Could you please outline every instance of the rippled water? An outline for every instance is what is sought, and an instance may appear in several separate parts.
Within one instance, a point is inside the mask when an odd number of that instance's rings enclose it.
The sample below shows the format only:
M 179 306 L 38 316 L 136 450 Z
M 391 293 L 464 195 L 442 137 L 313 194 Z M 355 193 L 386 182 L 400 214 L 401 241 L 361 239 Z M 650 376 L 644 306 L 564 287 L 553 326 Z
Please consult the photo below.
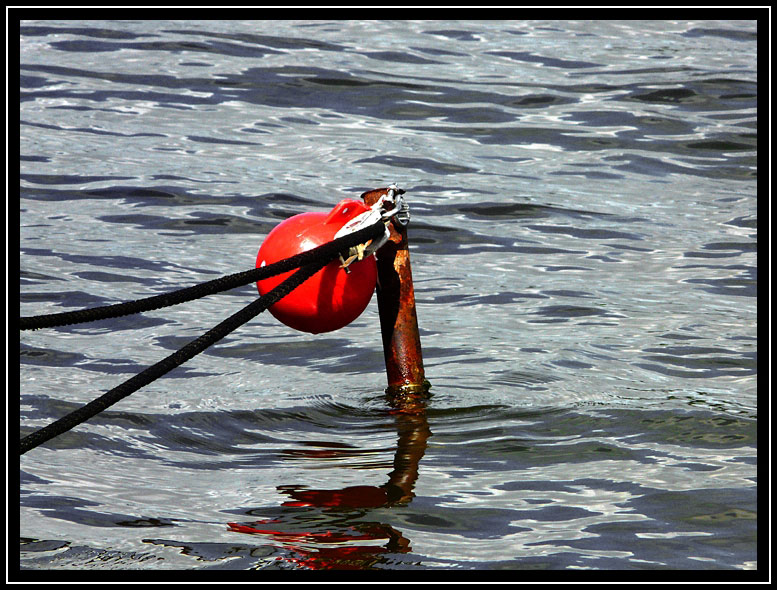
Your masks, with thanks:
M 319 337 L 292 332 L 265 313 L 191 361 L 88 422 L 21 457 L 21 567 L 87 569 L 433 569 L 755 569 L 757 565 L 757 406 L 756 21 L 616 22 L 500 21 L 358 22 L 47 21 L 21 23 L 20 314 L 33 315 L 108 304 L 165 292 L 252 267 L 263 236 L 282 219 L 302 211 L 327 211 L 339 200 L 395 181 L 409 192 L 411 254 L 430 397 L 407 408 L 387 400 L 376 302 L 351 326 Z M 21 435 L 27 434 L 98 396 L 192 340 L 257 297 L 251 286 L 184 305 L 121 319 L 20 334 Z

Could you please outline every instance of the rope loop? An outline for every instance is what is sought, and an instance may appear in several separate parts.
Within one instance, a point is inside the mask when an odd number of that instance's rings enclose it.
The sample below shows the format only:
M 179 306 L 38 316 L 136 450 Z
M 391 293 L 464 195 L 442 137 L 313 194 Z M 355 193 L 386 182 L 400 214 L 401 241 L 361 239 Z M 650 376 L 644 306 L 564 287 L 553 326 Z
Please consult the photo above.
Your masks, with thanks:
M 174 353 L 160 361 L 89 403 L 52 423 L 20 439 L 20 455 L 68 431 L 189 360 L 226 336 L 284 297 L 349 248 L 375 238 L 384 232 L 385 226 L 382 221 L 353 233 L 336 239 L 318 247 L 265 267 L 231 275 L 190 288 L 133 302 L 104 307 L 75 312 L 20 318 L 27 321 L 25 329 L 65 325 L 91 320 L 82 317 L 96 315 L 95 320 L 121 316 L 175 304 L 247 284 L 257 280 L 299 268 L 296 272 L 275 288 Z
M 25 317 L 20 317 L 20 331 L 31 330 L 76 324 L 124 316 L 162 308 L 190 301 L 245 285 L 286 272 L 324 258 L 330 261 L 352 247 L 358 245 L 382 235 L 385 230 L 385 223 L 379 222 L 302 253 L 266 266 L 229 275 L 190 287 L 162 294 L 128 302 L 75 311 Z

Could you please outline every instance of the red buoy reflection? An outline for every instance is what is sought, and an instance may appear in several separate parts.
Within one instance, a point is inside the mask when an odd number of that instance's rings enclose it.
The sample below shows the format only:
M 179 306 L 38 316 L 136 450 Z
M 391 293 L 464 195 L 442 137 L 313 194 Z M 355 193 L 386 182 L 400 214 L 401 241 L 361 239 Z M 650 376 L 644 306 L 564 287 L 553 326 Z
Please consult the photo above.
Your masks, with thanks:
M 277 487 L 279 491 L 290 498 L 281 505 L 285 511 L 276 517 L 248 523 L 228 523 L 230 531 L 264 538 L 266 542 L 284 548 L 288 554 L 281 558 L 287 563 L 309 569 L 336 569 L 345 570 L 368 569 L 385 559 L 387 554 L 406 553 L 411 550 L 410 541 L 390 525 L 378 522 L 358 520 L 371 510 L 410 503 L 414 495 L 412 490 L 418 477 L 418 465 L 425 451 L 427 440 L 431 434 L 426 420 L 424 399 L 420 396 L 406 397 L 401 400 L 391 400 L 398 433 L 398 441 L 391 472 L 386 483 L 380 486 L 351 486 L 338 489 L 310 489 L 303 485 L 286 485 Z M 314 460 L 318 457 L 314 452 L 310 457 Z

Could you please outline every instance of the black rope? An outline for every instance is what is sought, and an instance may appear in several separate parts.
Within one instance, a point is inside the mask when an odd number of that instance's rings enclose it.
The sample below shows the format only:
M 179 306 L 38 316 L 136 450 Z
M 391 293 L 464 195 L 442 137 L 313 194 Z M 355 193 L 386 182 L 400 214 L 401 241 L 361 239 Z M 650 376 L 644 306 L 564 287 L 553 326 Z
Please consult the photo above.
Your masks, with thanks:
M 241 286 L 289 271 L 325 257 L 331 260 L 339 253 L 381 235 L 385 227 L 383 221 L 377 223 L 307 251 L 269 265 L 229 275 L 190 287 L 133 301 L 88 309 L 20 318 L 20 330 L 33 330 L 113 318 L 157 309 L 182 303 Z
M 366 241 L 384 231 L 383 221 L 373 225 L 276 264 L 287 263 L 293 259 L 306 261 L 305 265 L 275 288 L 171 355 L 148 368 L 93 401 L 50 424 L 20 439 L 20 455 L 73 428 L 184 363 L 226 336 L 284 297 L 330 262 L 343 250 Z M 224 278 L 229 279 L 242 275 L 248 276 L 253 270 Z M 243 284 L 256 280 L 252 274 Z M 284 264 L 277 273 L 289 270 Z M 53 314 L 59 316 L 66 314 Z
M 124 398 L 176 368 L 247 322 L 279 300 L 330 262 L 328 261 L 307 264 L 301 268 L 277 287 L 228 318 L 198 338 L 192 341 L 171 355 L 148 368 L 91 402 L 56 421 L 20 439 L 20 455 L 69 430 L 99 413 Z

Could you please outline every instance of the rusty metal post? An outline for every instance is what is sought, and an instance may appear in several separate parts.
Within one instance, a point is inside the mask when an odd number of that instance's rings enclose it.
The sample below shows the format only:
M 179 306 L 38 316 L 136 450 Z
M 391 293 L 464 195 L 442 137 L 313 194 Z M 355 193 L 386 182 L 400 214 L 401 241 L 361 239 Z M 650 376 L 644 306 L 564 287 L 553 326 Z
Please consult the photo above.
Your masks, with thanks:
M 389 240 L 376 252 L 378 276 L 377 298 L 379 311 L 388 383 L 387 393 L 394 395 L 425 393 L 431 386 L 425 378 L 415 302 L 406 228 L 394 218 L 389 224 L 390 234 Z M 360 196 L 369 207 L 373 205 L 390 189 L 382 188 L 366 192 Z M 402 190 L 396 189 L 396 194 L 404 194 Z

